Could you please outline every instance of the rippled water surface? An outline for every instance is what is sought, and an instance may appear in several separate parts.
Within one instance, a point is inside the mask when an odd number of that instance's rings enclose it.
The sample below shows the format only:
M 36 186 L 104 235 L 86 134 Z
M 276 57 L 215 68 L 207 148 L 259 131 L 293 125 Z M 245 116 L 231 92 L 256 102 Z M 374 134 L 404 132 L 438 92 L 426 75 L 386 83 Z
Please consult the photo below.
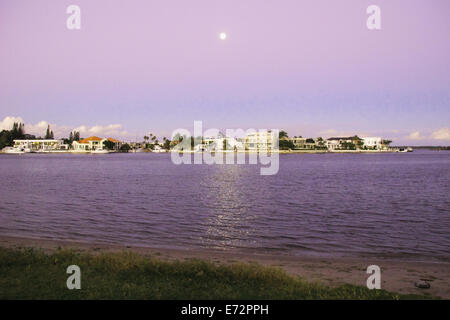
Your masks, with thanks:
M 304 254 L 325 255 L 377 255 L 427 259 L 450 259 L 450 151 L 418 151 L 405 154 L 308 154 L 280 155 L 280 170 L 276 176 L 261 176 L 257 165 L 173 165 L 168 154 L 44 155 L 40 154 L 0 155 L 0 235 L 8 235 L 49 239 L 63 239 L 168 248 L 209 248 L 229 250 L 251 250 L 255 252 L 276 252 L 298 255 Z

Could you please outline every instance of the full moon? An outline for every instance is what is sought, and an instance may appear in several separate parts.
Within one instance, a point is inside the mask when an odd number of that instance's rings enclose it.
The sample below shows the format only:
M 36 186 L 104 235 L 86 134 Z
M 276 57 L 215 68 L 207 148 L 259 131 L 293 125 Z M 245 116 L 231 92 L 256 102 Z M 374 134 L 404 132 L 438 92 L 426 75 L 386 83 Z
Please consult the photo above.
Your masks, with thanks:
M 227 38 L 227 34 L 225 32 L 221 32 L 223 33 L 220 33 L 219 37 L 221 40 L 225 40 Z

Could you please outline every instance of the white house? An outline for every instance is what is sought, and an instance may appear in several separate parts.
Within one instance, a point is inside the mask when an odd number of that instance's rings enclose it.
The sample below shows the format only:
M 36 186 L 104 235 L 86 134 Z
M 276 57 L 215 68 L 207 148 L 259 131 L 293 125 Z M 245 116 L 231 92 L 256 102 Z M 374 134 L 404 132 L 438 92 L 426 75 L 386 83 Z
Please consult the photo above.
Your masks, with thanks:
M 295 137 L 291 138 L 288 138 L 288 140 L 292 141 L 293 144 L 296 149 L 306 149 L 306 140 L 308 139 L 301 137 Z
M 96 136 L 92 136 L 78 141 L 73 141 L 72 146 L 75 152 L 82 152 L 101 151 L 105 150 L 106 151 L 104 144 L 105 141 L 109 141 L 115 144 L 114 150 L 118 150 L 120 147 L 121 142 L 118 140 L 111 138 L 101 138 Z
M 326 146 L 328 150 L 344 150 L 348 148 L 350 147 L 348 146 L 353 146 L 354 150 L 359 149 L 361 145 L 362 139 L 357 136 L 352 136 L 350 137 L 331 137 L 326 140 Z
M 51 139 L 14 139 L 14 148 L 18 150 L 25 150 L 28 152 L 41 152 L 68 150 L 68 145 L 64 144 L 63 140 Z
M 233 137 L 227 137 L 220 132 L 216 137 L 206 137 L 202 139 L 202 143 L 195 145 L 194 150 L 197 151 L 227 151 L 225 150 L 233 151 L 237 151 L 244 150 L 244 146 L 243 142 Z
M 165 152 L 168 150 L 165 150 L 161 144 L 154 144 L 154 146 L 152 150 L 152 152 Z
M 364 145 L 364 147 L 368 147 L 366 148 L 371 149 L 379 150 L 383 149 L 383 145 L 382 141 L 383 141 L 381 137 L 365 137 L 363 138 L 362 138 Z
M 341 144 L 339 140 L 331 139 L 333 140 L 327 139 L 326 142 L 326 146 L 328 150 L 336 150 L 340 149 Z
M 278 145 L 278 136 L 275 132 L 269 131 L 257 131 L 259 132 L 254 132 L 247 135 L 244 139 L 245 149 L 251 151 L 267 151 L 278 150 L 279 146 Z

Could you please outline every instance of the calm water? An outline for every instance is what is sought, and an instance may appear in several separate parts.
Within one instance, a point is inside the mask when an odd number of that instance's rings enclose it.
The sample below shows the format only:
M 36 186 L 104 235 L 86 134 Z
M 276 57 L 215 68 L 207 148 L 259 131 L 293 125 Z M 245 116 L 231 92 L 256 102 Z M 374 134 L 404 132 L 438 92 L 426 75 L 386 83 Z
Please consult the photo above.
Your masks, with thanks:
M 298 255 L 378 255 L 420 259 L 450 259 L 450 152 L 417 151 L 405 154 L 314 154 L 280 155 L 280 171 L 275 176 L 260 176 L 257 165 L 173 165 L 168 154 L 50 155 L 31 154 L 25 155 L 0 155 L 0 235 L 9 235 L 50 239 L 64 239 L 168 248 L 207 248 L 259 252 L 274 252 Z

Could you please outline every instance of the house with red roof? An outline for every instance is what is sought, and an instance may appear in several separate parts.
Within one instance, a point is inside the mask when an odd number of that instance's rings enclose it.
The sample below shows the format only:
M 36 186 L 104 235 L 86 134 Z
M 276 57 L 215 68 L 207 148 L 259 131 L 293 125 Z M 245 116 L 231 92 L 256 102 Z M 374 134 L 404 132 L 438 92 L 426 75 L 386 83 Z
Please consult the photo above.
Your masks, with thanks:
M 120 148 L 121 141 L 111 138 L 101 138 L 96 136 L 92 136 L 87 138 L 79 140 L 80 141 L 73 141 L 72 146 L 74 151 L 77 152 L 95 152 L 108 151 L 104 144 L 104 142 L 108 141 L 114 143 L 114 149 L 117 150 Z

